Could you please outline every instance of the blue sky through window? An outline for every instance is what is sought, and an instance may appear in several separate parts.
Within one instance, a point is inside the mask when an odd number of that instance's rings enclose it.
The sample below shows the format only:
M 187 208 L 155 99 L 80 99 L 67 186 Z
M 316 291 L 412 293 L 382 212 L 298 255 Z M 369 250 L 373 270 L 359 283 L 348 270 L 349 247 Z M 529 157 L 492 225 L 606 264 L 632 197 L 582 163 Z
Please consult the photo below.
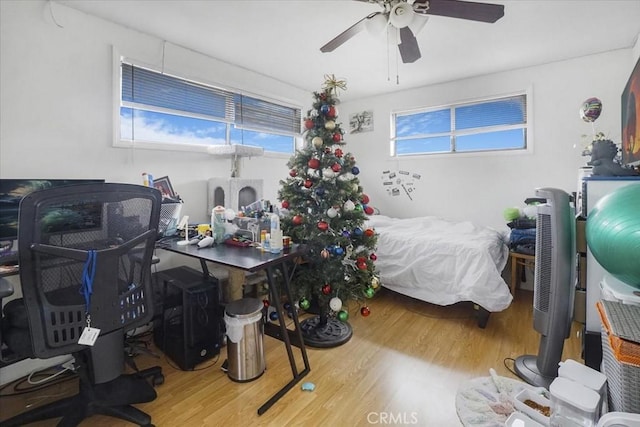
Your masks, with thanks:
M 121 121 L 121 138 L 128 140 L 146 141 L 179 144 L 214 145 L 226 145 L 226 132 L 227 124 L 223 122 L 178 115 L 121 107 L 120 115 Z M 235 144 L 259 146 L 269 151 L 292 154 L 294 144 L 294 137 L 240 129 L 232 125 L 231 124 L 230 143 Z
M 500 150 L 525 149 L 527 145 L 527 129 L 526 94 L 469 104 L 453 105 L 442 109 L 405 113 L 395 114 L 395 154 L 399 155 Z
M 296 138 L 300 131 L 301 113 L 300 108 L 204 84 L 133 65 L 123 61 L 121 65 L 120 124 L 120 139 L 148 143 L 148 148 L 153 148 L 153 142 L 177 146 L 202 146 L 239 144 L 263 147 L 267 152 L 294 153 Z

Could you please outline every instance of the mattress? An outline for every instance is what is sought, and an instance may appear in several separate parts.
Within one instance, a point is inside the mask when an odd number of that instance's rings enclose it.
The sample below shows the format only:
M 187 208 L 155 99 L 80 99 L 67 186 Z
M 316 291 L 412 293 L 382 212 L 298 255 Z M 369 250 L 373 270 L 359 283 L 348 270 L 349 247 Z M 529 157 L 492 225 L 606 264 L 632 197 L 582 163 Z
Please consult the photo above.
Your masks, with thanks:
M 382 215 L 374 215 L 367 220 L 368 226 L 374 228 L 378 235 L 376 266 L 380 274 L 382 286 L 395 291 L 433 304 L 448 305 L 464 301 L 471 301 L 491 312 L 502 311 L 510 305 L 512 298 L 509 288 L 501 275 L 508 258 L 508 248 L 505 234 L 491 228 L 478 226 L 470 222 L 459 222 L 430 216 L 405 219 L 393 218 Z

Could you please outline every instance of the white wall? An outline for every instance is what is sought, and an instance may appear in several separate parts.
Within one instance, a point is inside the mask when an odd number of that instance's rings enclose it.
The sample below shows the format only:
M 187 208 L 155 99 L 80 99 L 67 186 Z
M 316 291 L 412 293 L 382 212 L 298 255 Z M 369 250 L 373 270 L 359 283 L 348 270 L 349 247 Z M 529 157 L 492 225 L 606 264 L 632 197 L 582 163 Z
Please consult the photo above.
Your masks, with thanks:
M 341 107 L 342 117 L 361 110 L 374 110 L 374 131 L 347 135 L 348 146 L 362 165 L 360 179 L 373 204 L 384 214 L 402 217 L 421 215 L 434 215 L 457 219 L 465 219 L 497 228 L 506 228 L 502 213 L 505 207 L 522 206 L 524 199 L 534 195 L 535 188 L 546 186 L 558 187 L 568 192 L 576 191 L 578 168 L 585 165 L 589 158 L 581 156 L 582 147 L 590 140 L 582 140 L 582 134 L 592 134 L 592 126 L 579 118 L 579 109 L 585 99 L 596 95 L 603 103 L 603 112 L 595 124 L 595 130 L 600 131 L 615 142 L 620 142 L 620 98 L 622 90 L 635 63 L 632 50 L 626 49 L 565 61 L 410 90 L 373 98 L 344 103 Z M 470 155 L 466 154 L 412 157 L 393 161 L 389 157 L 390 113 L 395 110 L 444 105 L 450 103 L 506 94 L 531 89 L 532 114 L 531 119 L 533 152 L 527 153 Z M 410 200 L 402 193 L 398 196 L 390 196 L 382 185 L 382 173 L 386 170 L 403 170 L 422 175 Z
M 183 211 L 195 222 L 208 222 L 207 205 L 207 179 L 216 176 L 230 176 L 231 160 L 214 158 L 208 154 L 119 148 L 113 148 L 113 90 L 112 85 L 113 45 L 122 54 L 159 67 L 163 64 L 163 40 L 90 16 L 54 2 L 52 16 L 49 3 L 42 1 L 4 1 L 0 3 L 0 53 L 0 178 L 102 178 L 113 182 L 142 183 L 141 172 L 148 172 L 157 177 L 169 175 L 174 188 L 186 202 Z M 165 70 L 271 97 L 277 96 L 303 106 L 311 95 L 274 80 L 167 43 L 164 54 Z M 282 157 L 243 158 L 241 168 L 243 178 L 265 178 L 264 194 L 274 200 L 279 179 L 287 176 L 286 159 Z

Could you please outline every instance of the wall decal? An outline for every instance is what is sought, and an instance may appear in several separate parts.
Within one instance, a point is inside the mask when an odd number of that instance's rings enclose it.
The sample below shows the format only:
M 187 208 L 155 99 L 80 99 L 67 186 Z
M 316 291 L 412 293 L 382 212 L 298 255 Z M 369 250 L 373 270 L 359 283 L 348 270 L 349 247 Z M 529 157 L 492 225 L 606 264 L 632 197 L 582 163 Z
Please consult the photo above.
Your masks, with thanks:
M 416 186 L 416 182 L 420 182 L 421 175 L 417 173 L 413 173 L 403 170 L 393 171 L 387 170 L 382 172 L 382 184 L 386 189 L 388 195 L 395 196 L 407 196 L 409 200 L 413 200 L 412 194 L 415 190 Z

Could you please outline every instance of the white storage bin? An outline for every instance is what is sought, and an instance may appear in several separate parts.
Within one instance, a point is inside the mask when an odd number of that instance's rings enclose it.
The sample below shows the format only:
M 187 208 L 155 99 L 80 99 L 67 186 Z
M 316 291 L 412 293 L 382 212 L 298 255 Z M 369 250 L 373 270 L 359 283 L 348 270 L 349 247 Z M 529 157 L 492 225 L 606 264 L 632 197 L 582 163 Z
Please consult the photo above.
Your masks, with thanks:
M 597 392 L 569 379 L 558 377 L 550 384 L 551 404 L 551 409 L 550 426 L 565 427 L 592 427 L 596 425 L 599 406 L 600 396 Z
M 544 427 L 543 425 L 537 422 L 523 414 L 519 412 L 513 412 L 508 418 L 505 423 L 505 427 Z
M 577 362 L 571 359 L 569 359 L 559 363 L 558 376 L 564 378 L 577 382 L 595 391 L 601 395 L 605 392 L 607 379 L 604 374 L 585 365 Z
M 640 414 L 629 413 L 621 412 L 611 412 L 603 415 L 600 419 L 596 427 L 640 427 Z
M 597 417 L 602 413 L 602 406 L 605 401 L 607 382 L 607 378 L 604 374 L 585 365 L 577 362 L 571 359 L 568 359 L 563 362 L 559 362 L 558 377 L 565 378 L 579 383 L 590 389 L 596 391 L 600 396 L 600 400 L 598 406 L 600 410 L 596 413 Z
M 514 401 L 514 405 L 516 409 L 543 426 L 549 426 L 550 419 L 548 416 L 544 415 L 542 411 L 535 409 L 525 403 L 528 399 L 541 407 L 547 407 L 547 414 L 550 407 L 550 401 L 541 394 L 529 389 L 524 389 L 517 394 Z

